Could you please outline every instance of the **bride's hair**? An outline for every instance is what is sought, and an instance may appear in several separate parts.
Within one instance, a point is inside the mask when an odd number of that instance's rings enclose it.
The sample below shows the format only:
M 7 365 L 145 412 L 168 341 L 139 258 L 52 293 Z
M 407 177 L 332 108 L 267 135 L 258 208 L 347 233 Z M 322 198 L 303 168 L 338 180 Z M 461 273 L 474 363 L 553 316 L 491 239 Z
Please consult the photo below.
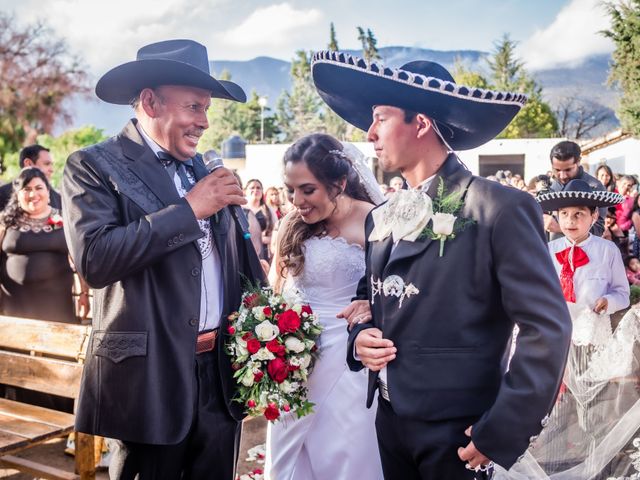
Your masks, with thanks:
M 337 206 L 336 198 L 343 193 L 353 199 L 373 203 L 360 182 L 359 176 L 348 157 L 343 152 L 343 146 L 339 141 L 327 134 L 315 133 L 303 137 L 290 146 L 284 155 L 284 164 L 304 162 L 311 173 L 325 188 L 332 203 Z M 279 247 L 280 265 L 277 266 L 280 276 L 284 277 L 286 272 L 294 276 L 299 275 L 304 265 L 304 258 L 302 248 L 303 243 L 311 237 L 326 235 L 326 225 L 324 220 L 314 224 L 306 224 L 297 210 L 290 215 L 287 230 L 287 235 L 283 237 Z M 342 185 L 346 179 L 346 184 L 343 192 Z

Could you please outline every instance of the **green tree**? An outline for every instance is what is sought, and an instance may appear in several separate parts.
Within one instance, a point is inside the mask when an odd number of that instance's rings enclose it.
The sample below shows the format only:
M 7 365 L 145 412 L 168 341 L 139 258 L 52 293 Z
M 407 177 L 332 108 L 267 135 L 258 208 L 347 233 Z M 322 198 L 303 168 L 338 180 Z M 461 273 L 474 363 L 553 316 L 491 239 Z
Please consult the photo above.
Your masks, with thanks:
M 554 113 L 547 103 L 533 99 L 530 99 L 520 111 L 513 120 L 497 138 L 548 138 L 557 136 L 558 126 Z
M 291 72 L 292 86 L 290 91 L 285 91 L 278 101 L 277 114 L 278 127 L 283 134 L 285 141 L 293 141 L 307 133 L 326 131 L 322 116 L 324 104 L 317 93 L 312 81 L 310 71 L 310 60 L 311 54 L 303 50 L 298 50 L 291 64 Z
M 334 51 L 338 51 L 339 49 L 334 24 L 332 21 L 330 24 L 330 41 L 328 47 L 329 50 Z
M 311 78 L 311 54 L 301 49 L 292 61 L 291 68 L 292 87 L 290 91 L 284 92 L 278 101 L 276 117 L 278 127 L 284 141 L 294 141 L 303 136 L 310 133 L 320 132 L 329 134 L 343 141 L 364 141 L 364 134 L 345 122 L 324 103 L 317 92 Z
M 260 96 L 253 90 L 246 103 L 242 103 L 219 99 L 213 99 L 208 113 L 209 127 L 203 135 L 199 143 L 199 151 L 205 151 L 211 149 L 221 153 L 222 142 L 232 135 L 239 135 L 249 143 L 260 143 L 261 115 L 261 108 L 259 102 Z M 271 110 L 268 106 L 264 108 L 264 142 L 270 142 L 274 141 L 279 132 L 275 117 L 269 114 Z M 219 78 L 226 81 L 231 79 L 229 72 L 223 71 Z
M 516 43 L 510 39 L 509 35 L 505 34 L 496 44 L 492 56 L 487 60 L 491 73 L 491 88 L 495 90 L 524 93 L 528 95 L 528 101 L 508 127 L 500 134 L 497 138 L 540 138 L 557 136 L 558 124 L 554 113 L 550 106 L 543 100 L 542 88 L 527 72 L 522 61 L 515 56 Z
M 520 83 L 525 75 L 524 64 L 520 60 L 515 57 L 516 42 L 512 41 L 507 33 L 501 39 L 494 44 L 494 51 L 491 58 L 487 59 L 492 76 L 493 85 L 497 90 L 506 91 L 513 90 L 520 87 Z
M 70 52 L 65 42 L 54 36 L 51 30 L 42 22 L 21 27 L 11 15 L 0 12 L 0 104 L 0 170 L 3 165 L 3 159 L 7 153 L 16 152 L 24 145 L 34 143 L 38 134 L 49 133 L 57 122 L 70 122 L 71 116 L 69 98 L 75 95 L 88 93 L 87 76 L 78 57 Z
M 50 150 L 54 163 L 54 173 L 52 179 L 52 183 L 55 187 L 59 186 L 66 161 L 70 154 L 85 147 L 104 141 L 108 138 L 103 129 L 98 128 L 92 125 L 87 125 L 79 128 L 68 130 L 56 137 L 48 134 L 42 134 L 37 137 L 36 142 Z M 19 171 L 18 156 L 11 157 L 11 161 L 7 163 L 7 173 L 3 176 L 7 179 L 15 178 Z
M 452 71 L 452 75 L 456 83 L 470 87 L 489 89 L 490 87 L 489 83 L 486 78 L 479 73 L 468 69 L 462 62 L 460 58 L 456 58 Z
M 605 36 L 613 41 L 615 46 L 609 77 L 609 82 L 619 87 L 622 93 L 616 113 L 624 130 L 629 132 L 636 136 L 640 136 L 640 67 L 640 7 L 640 0 L 622 0 L 624 1 L 606 4 L 611 21 L 611 26 L 609 30 L 602 32 Z
M 357 29 L 358 35 L 358 39 L 361 43 L 363 52 L 362 54 L 364 59 L 368 61 L 372 61 L 381 59 L 377 45 L 377 40 L 374 35 L 371 29 L 367 29 L 366 32 L 362 27 L 358 26 Z

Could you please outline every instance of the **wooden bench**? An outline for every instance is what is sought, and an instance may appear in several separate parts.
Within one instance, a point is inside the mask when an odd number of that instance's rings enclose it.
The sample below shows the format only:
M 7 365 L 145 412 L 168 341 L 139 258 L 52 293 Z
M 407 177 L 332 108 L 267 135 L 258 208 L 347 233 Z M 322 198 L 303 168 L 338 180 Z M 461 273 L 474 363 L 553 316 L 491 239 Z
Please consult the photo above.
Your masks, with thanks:
M 91 330 L 90 326 L 77 325 L 12 317 L 0 316 L 0 383 L 7 385 L 76 399 L 79 393 L 84 358 Z M 65 471 L 11 455 L 57 437 L 65 437 L 74 431 L 74 415 L 67 413 L 0 398 L 0 464 L 4 467 L 20 470 L 40 478 L 63 480 L 95 478 L 94 436 L 76 433 L 76 452 L 75 457 L 76 473 Z

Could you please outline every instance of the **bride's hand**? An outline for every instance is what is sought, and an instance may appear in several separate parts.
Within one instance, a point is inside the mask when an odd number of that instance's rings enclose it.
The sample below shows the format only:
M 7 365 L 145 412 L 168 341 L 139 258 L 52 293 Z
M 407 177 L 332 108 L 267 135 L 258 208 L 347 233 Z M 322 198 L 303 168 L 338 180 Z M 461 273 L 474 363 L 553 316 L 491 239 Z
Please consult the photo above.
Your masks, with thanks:
M 349 329 L 352 329 L 356 324 L 370 322 L 372 318 L 370 306 L 368 300 L 355 300 L 339 313 L 335 316 L 338 318 L 342 318 L 346 319 Z

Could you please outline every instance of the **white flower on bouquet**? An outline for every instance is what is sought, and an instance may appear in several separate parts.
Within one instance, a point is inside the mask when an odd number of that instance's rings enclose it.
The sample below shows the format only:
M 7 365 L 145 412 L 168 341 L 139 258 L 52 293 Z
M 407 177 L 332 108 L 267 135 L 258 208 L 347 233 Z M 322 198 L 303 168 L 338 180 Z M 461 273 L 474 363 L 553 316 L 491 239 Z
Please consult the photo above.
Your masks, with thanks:
M 252 369 L 248 368 L 241 378 L 241 384 L 247 387 L 251 387 L 254 383 L 254 374 Z
M 294 305 L 292 305 L 294 306 L 290 308 L 299 315 L 301 314 L 302 310 L 302 305 L 298 303 Z
M 292 352 L 299 353 L 305 350 L 305 344 L 297 338 L 293 336 L 289 335 L 284 339 L 285 346 L 287 350 Z
M 306 353 L 301 356 L 301 368 L 305 369 L 306 370 L 309 366 L 312 360 L 312 356 L 310 354 Z
M 432 229 L 434 234 L 439 235 L 449 236 L 453 233 L 454 225 L 457 218 L 455 215 L 447 213 L 442 213 L 438 212 L 433 215 L 432 220 Z
M 297 382 L 291 382 L 287 380 L 284 380 L 279 386 L 280 391 L 281 391 L 286 394 L 289 394 L 294 392 L 297 388 Z
M 240 356 L 248 355 L 247 344 L 245 340 L 244 340 L 240 337 L 236 337 L 235 341 L 237 346 L 237 354 Z
M 264 347 L 262 347 L 254 354 L 251 357 L 252 360 L 258 360 L 260 361 L 271 360 L 275 358 L 274 354 Z
M 301 297 L 300 293 L 297 289 L 293 288 L 289 288 L 282 292 L 282 296 L 284 301 L 287 305 L 292 305 L 301 303 Z
M 258 306 L 260 307 L 256 307 L 252 308 L 252 313 L 255 318 L 260 321 L 264 320 L 265 319 L 264 308 L 263 306 Z
M 277 337 L 280 332 L 278 326 L 273 324 L 268 320 L 264 320 L 259 324 L 255 326 L 255 330 L 256 336 L 260 341 L 264 342 L 272 340 Z

